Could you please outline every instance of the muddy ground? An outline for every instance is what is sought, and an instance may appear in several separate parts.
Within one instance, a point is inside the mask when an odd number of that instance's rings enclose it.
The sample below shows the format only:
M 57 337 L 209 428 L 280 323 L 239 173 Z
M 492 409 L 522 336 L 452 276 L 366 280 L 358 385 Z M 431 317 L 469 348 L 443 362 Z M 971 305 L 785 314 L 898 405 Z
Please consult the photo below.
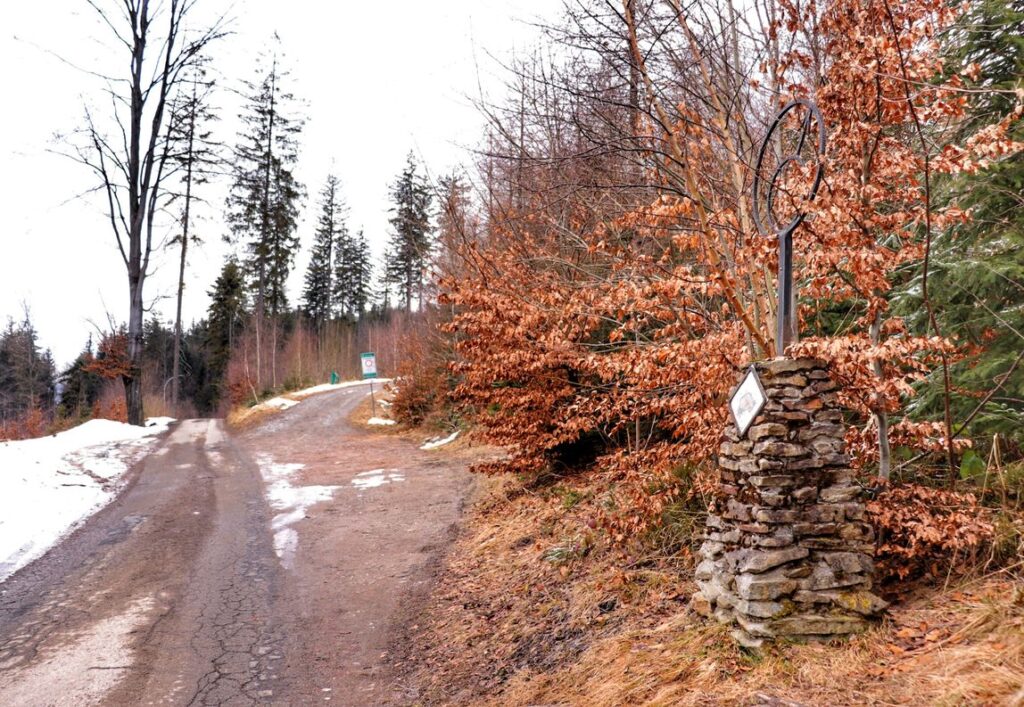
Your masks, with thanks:
M 433 585 L 471 485 L 465 460 L 441 450 L 422 452 L 410 437 L 371 430 L 349 419 L 366 398 L 366 386 L 316 395 L 244 432 L 232 433 L 215 419 L 178 422 L 155 453 L 138 465 L 123 494 L 58 546 L 0 586 L 0 703 L 7 705 L 87 705 L 407 704 L 417 700 L 418 687 L 396 668 L 408 628 Z

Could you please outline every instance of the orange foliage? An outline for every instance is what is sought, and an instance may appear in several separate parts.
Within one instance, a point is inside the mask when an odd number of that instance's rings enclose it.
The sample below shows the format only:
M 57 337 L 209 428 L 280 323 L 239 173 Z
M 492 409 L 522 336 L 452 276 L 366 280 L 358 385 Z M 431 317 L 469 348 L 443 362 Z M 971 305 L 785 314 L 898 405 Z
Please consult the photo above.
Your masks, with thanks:
M 978 505 L 977 500 L 972 494 L 965 494 L 911 484 L 886 488 L 866 507 L 878 533 L 878 550 L 879 576 L 883 579 L 904 579 L 929 572 L 937 576 L 943 574 L 959 560 L 969 559 L 993 538 L 994 528 L 987 511 Z
M 429 416 L 436 414 L 443 417 L 450 379 L 447 363 L 451 359 L 452 352 L 445 338 L 437 334 L 435 320 L 438 313 L 429 309 L 424 316 L 415 321 L 411 321 L 400 342 L 395 380 L 391 387 L 394 391 L 391 412 L 394 417 L 410 424 L 423 425 Z M 434 422 L 444 422 L 444 420 L 430 420 Z
M 85 366 L 85 370 L 109 380 L 121 378 L 131 374 L 132 368 L 128 356 L 128 339 L 127 334 L 123 329 L 115 333 L 104 335 L 97 348 L 97 353 L 95 357 L 90 357 Z
M 48 432 L 50 425 L 50 420 L 44 411 L 37 407 L 33 407 L 27 411 L 19 418 L 0 422 L 0 441 L 29 439 L 44 436 Z
M 649 199 L 631 204 L 596 196 L 584 187 L 563 192 L 565 174 L 535 170 L 491 210 L 487 241 L 460 245 L 464 273 L 443 282 L 442 298 L 456 313 L 445 329 L 456 336 L 455 399 L 473 411 L 485 437 L 510 449 L 511 458 L 481 466 L 485 472 L 562 473 L 593 464 L 606 481 L 608 521 L 621 538 L 644 529 L 682 492 L 680 466 L 701 466 L 714 456 L 726 418 L 726 398 L 740 371 L 765 352 L 756 342 L 772 339 L 775 242 L 754 232 L 747 208 L 752 169 L 723 125 L 735 119 L 755 123 L 755 117 L 722 114 L 712 98 L 712 108 L 681 104 L 668 134 L 659 134 L 666 121 L 646 126 L 659 155 L 670 145 L 678 156 L 651 159 Z M 1007 139 L 1007 120 L 961 145 L 949 144 L 941 153 L 926 156 L 916 136 L 917 124 L 929 130 L 929 140 L 943 140 L 965 111 L 961 77 L 946 78 L 934 36 L 950 26 L 956 13 L 935 0 L 890 4 L 882 0 L 840 0 L 814 9 L 788 5 L 786 53 L 777 69 L 787 93 L 800 96 L 811 81 L 831 135 L 823 186 L 795 240 L 804 339 L 791 353 L 829 360 L 855 422 L 864 423 L 875 411 L 898 415 L 917 381 L 957 353 L 956 344 L 938 335 L 911 334 L 889 311 L 888 296 L 896 279 L 919 271 L 932 231 L 961 223 L 967 216 L 954 205 L 933 209 L 922 176 L 928 171 L 964 171 L 1022 149 Z M 948 430 L 902 422 L 896 426 L 901 443 L 929 450 L 942 444 Z M 875 453 L 870 435 L 854 435 L 851 452 L 861 466 L 871 466 Z M 823 323 L 823 316 L 839 311 L 841 323 Z M 776 99 L 766 98 L 760 107 L 773 112 Z
M 91 419 L 105 419 L 120 422 L 127 422 L 127 407 L 122 383 L 118 380 L 110 380 L 104 386 L 99 398 L 94 404 L 90 414 Z

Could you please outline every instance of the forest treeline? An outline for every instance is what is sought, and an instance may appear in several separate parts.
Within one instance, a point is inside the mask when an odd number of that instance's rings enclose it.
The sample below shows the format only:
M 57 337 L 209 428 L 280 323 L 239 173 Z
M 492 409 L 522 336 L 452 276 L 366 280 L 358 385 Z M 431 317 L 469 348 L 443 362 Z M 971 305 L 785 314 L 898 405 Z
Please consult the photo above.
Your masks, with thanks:
M 167 322 L 154 315 L 145 321 L 140 362 L 147 415 L 195 416 L 224 414 L 233 406 L 254 403 L 274 393 L 328 380 L 333 372 L 346 379 L 359 376 L 359 352 L 376 350 L 382 371 L 393 370 L 400 340 L 427 325 L 421 311 L 434 293 L 430 274 L 439 253 L 433 204 L 435 193 L 411 155 L 392 186 L 394 229 L 384 261 L 374 263 L 364 231 L 350 232 L 339 179 L 329 174 L 318 200 L 316 227 L 300 301 L 290 304 L 282 280 L 297 249 L 297 238 L 277 254 L 289 263 L 276 261 L 258 238 L 248 245 L 248 258 L 228 258 L 209 290 L 206 316 L 179 330 L 180 319 Z M 79 355 L 65 368 L 58 369 L 49 350 L 43 349 L 27 306 L 19 322 L 10 319 L 0 338 L 0 425 L 3 438 L 32 437 L 94 417 L 127 420 L 123 378 L 131 367 L 127 351 L 127 328 L 116 324 L 88 335 Z M 440 181 L 447 189 L 462 189 L 458 177 Z M 185 250 L 181 235 L 168 246 Z M 260 268 L 264 268 L 264 289 L 260 288 Z M 192 235 L 193 255 L 200 246 Z
M 445 200 L 444 189 L 462 189 L 457 175 L 430 184 L 412 152 L 388 188 L 392 204 L 387 248 L 375 259 L 363 227 L 351 225 L 342 182 L 327 173 L 314 201 L 295 176 L 309 106 L 290 92 L 291 79 L 278 37 L 269 42 L 248 79 L 214 79 L 208 47 L 229 38 L 220 21 L 202 30 L 189 24 L 196 4 L 172 2 L 167 13 L 149 22 L 146 3 L 126 3 L 123 13 L 99 4 L 94 7 L 114 29 L 143 24 L 150 35 L 133 34 L 133 62 L 146 63 L 146 42 L 160 36 L 167 42 L 157 58 L 174 65 L 173 74 L 162 73 L 149 88 L 163 93 L 149 107 L 120 99 L 127 86 L 112 81 L 104 91 L 113 99 L 113 115 L 103 115 L 87 106 L 85 126 L 65 138 L 71 157 L 95 172 L 101 192 L 107 194 L 111 222 L 128 271 L 129 319 L 90 332 L 81 352 L 67 368 L 58 371 L 48 351 L 41 350 L 28 308 L 17 325 L 12 319 L 3 335 L 4 354 L 0 359 L 0 423 L 5 437 L 31 436 L 97 415 L 140 423 L 145 415 L 222 415 L 230 406 L 251 402 L 284 389 L 327 380 L 331 373 L 354 377 L 360 351 L 377 349 L 383 371 L 390 368 L 400 331 L 416 330 L 422 312 L 434 295 L 433 266 L 439 256 L 435 205 Z M 170 322 L 150 313 L 143 290 L 153 249 L 153 222 L 169 216 L 172 236 L 163 247 L 178 264 L 175 315 Z M 209 258 L 204 251 L 210 238 L 225 240 L 232 248 L 215 281 L 209 285 L 207 316 L 188 324 L 182 320 L 184 298 L 202 296 L 184 289 L 191 262 Z M 316 226 L 299 301 L 290 300 L 287 287 L 299 248 L 298 225 L 305 211 Z M 151 172 L 140 171 L 107 134 L 120 123 L 137 127 L 130 150 L 144 149 Z M 216 117 L 226 91 L 241 96 L 238 135 L 222 135 Z M 142 141 L 144 119 L 153 118 L 148 148 Z M 228 190 L 226 203 L 212 203 L 217 185 Z M 136 191 L 149 189 L 140 206 Z M 184 45 L 185 28 L 195 32 Z M 224 223 L 222 233 L 209 224 Z

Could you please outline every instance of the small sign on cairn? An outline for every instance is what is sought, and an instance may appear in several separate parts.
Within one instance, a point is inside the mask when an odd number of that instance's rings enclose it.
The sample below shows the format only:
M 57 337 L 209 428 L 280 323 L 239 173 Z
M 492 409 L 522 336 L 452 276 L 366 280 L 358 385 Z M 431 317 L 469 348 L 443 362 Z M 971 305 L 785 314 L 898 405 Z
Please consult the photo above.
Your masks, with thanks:
M 700 590 L 693 598 L 694 608 L 723 622 L 736 623 L 735 638 L 745 647 L 759 647 L 766 638 L 827 639 L 864 630 L 868 619 L 884 610 L 886 603 L 871 592 L 873 568 L 873 534 L 844 447 L 845 424 L 835 398 L 835 387 L 823 363 L 809 359 L 777 359 L 756 364 L 753 370 L 765 397 L 763 408 L 743 435 L 735 419 L 726 429 L 718 460 L 721 477 L 717 497 L 709 516 L 696 577 Z
M 835 386 L 823 361 L 785 358 L 787 346 L 797 340 L 796 298 L 792 275 L 792 235 L 805 217 L 800 210 L 781 218 L 777 211 L 790 185 L 787 170 L 806 170 L 811 181 L 800 203 L 812 202 L 820 184 L 825 146 L 825 125 L 815 104 L 797 99 L 781 109 L 761 148 L 754 180 L 754 217 L 760 229 L 779 238 L 778 315 L 775 360 L 756 363 L 740 381 L 730 400 L 732 423 L 726 428 L 718 459 L 720 478 L 717 496 L 709 513 L 696 578 L 700 591 L 693 596 L 693 606 L 699 612 L 736 625 L 732 635 L 742 646 L 755 648 L 774 638 L 825 640 L 861 631 L 887 604 L 872 592 L 874 537 L 845 448 L 846 425 L 836 399 Z M 788 121 L 797 125 L 794 135 L 784 135 Z

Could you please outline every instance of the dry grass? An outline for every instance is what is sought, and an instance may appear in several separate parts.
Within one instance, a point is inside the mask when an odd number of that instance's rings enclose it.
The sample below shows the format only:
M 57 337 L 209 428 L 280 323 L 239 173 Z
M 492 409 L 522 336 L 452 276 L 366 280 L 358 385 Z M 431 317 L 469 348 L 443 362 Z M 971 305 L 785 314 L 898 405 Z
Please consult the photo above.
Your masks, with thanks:
M 143 407 L 146 417 L 170 417 L 177 418 L 182 417 L 181 413 L 175 409 L 173 404 L 160 395 L 150 394 L 143 395 Z
M 236 407 L 231 409 L 225 419 L 227 426 L 231 429 L 237 431 L 252 427 L 272 416 L 281 412 L 279 409 L 258 405 L 248 407 Z
M 631 631 L 595 644 L 578 662 L 546 675 L 517 674 L 491 704 L 563 703 L 612 706 L 625 704 L 676 705 L 747 704 L 775 699 L 811 705 L 945 705 L 1020 704 L 1024 694 L 1024 604 L 1021 584 L 992 579 L 979 584 L 974 590 L 935 593 L 894 609 L 888 623 L 843 645 L 781 645 L 762 657 L 747 656 L 733 646 L 722 627 L 706 624 L 685 612 L 652 630 Z
M 737 649 L 721 626 L 703 621 L 689 610 L 687 600 L 694 588 L 684 567 L 603 546 L 592 530 L 584 481 L 531 490 L 514 481 L 490 479 L 485 483 L 420 625 L 413 627 L 411 661 L 426 704 L 547 705 L 736 705 L 796 703 L 806 705 L 1024 705 L 1024 582 L 1007 571 L 945 589 L 923 586 L 895 604 L 885 622 L 867 634 L 837 645 L 780 645 L 757 657 Z

